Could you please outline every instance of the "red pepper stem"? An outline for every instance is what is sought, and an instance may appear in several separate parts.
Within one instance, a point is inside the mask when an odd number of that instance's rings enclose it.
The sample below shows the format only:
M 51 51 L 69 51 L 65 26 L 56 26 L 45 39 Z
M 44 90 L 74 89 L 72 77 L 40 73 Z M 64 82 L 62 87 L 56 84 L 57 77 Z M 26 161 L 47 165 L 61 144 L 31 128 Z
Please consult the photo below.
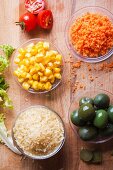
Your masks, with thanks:
M 21 29 L 24 30 L 25 30 L 25 23 L 23 22 L 16 22 L 15 21 L 16 25 L 20 25 Z

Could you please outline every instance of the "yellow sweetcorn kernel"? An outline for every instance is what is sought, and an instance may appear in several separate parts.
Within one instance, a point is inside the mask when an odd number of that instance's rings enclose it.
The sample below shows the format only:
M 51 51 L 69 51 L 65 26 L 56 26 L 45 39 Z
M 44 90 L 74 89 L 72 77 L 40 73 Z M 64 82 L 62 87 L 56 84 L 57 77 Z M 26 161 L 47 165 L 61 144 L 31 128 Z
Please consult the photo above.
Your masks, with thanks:
M 50 69 L 46 68 L 44 73 L 46 76 L 50 76 L 52 73 L 52 71 Z
M 30 65 L 29 67 L 29 71 L 30 70 L 35 67 L 32 65 Z
M 41 68 L 39 64 L 37 62 L 34 67 L 37 71 L 41 70 Z
M 43 73 L 39 71 L 38 74 L 39 76 L 43 76 Z
M 35 57 L 33 56 L 34 57 L 30 57 L 29 60 L 30 64 L 34 64 L 35 62 Z
M 15 58 L 14 62 L 16 63 L 14 64 L 18 64 L 20 61 L 20 60 L 17 56 L 17 58 Z
M 35 57 L 36 62 L 43 62 L 41 61 L 45 58 L 44 57 L 43 53 L 38 53 Z
M 33 77 L 34 80 L 38 80 L 39 77 L 38 74 L 34 74 Z
M 56 73 L 60 73 L 61 69 L 59 68 L 54 68 L 54 72 Z
M 61 66 L 61 62 L 59 61 L 55 61 L 54 64 L 55 67 L 57 67 Z
M 29 60 L 27 59 L 23 59 L 23 63 L 25 66 L 29 66 Z
M 30 55 L 34 55 L 33 56 L 37 54 L 38 50 L 36 48 L 32 48 L 30 53 L 32 54 Z
M 49 82 L 47 82 L 44 84 L 45 90 L 50 90 L 52 88 L 52 84 Z
M 18 78 L 18 80 L 20 83 L 24 82 L 25 79 L 23 78 Z
M 51 61 L 51 57 L 49 56 L 45 56 L 44 59 L 43 63 L 46 64 L 47 64 Z
M 44 42 L 40 41 L 34 46 L 42 46 L 43 48 L 43 43 Z
M 54 50 L 50 50 L 55 56 L 59 53 L 58 52 Z
M 54 78 L 54 75 L 52 74 L 47 78 L 50 80 Z
M 55 81 L 55 77 L 54 77 L 49 81 L 53 84 Z
M 27 90 L 31 87 L 30 86 L 27 82 L 23 82 L 22 85 L 22 87 L 26 90 Z
M 20 75 L 20 74 L 17 69 L 16 71 L 15 69 L 14 74 L 15 76 L 19 77 Z
M 44 90 L 44 84 L 40 82 L 38 84 L 38 89 L 40 90 Z
M 29 67 L 25 66 L 24 66 L 23 70 L 28 73 L 30 71 Z
M 45 42 L 44 41 L 43 46 L 45 50 L 49 50 L 49 42 Z
M 39 65 L 42 71 L 46 70 L 45 69 L 44 65 L 41 63 L 39 63 Z
M 28 44 L 26 48 L 31 48 L 32 49 L 34 47 L 34 43 L 30 43 L 29 46 Z
M 38 90 L 38 82 L 37 81 L 33 81 L 32 88 L 36 90 Z
M 26 74 L 26 79 L 32 80 L 32 75 L 29 73 Z
M 32 75 L 36 73 L 37 72 L 36 67 L 35 69 L 34 67 L 30 69 L 30 74 Z
M 47 82 L 48 78 L 46 76 L 42 76 L 41 78 L 40 76 L 40 82 Z
M 25 57 L 30 58 L 32 56 L 31 53 L 27 53 L 26 52 Z
M 33 80 L 28 80 L 27 82 L 31 87 L 33 83 Z
M 54 66 L 52 62 L 50 62 L 46 65 L 50 68 L 53 68 Z
M 54 76 L 55 78 L 60 79 L 61 79 L 61 74 L 59 73 L 55 73 Z
M 21 59 L 20 60 L 20 61 L 24 59 L 25 56 L 19 53 L 17 56 L 17 58 Z
M 55 57 L 56 61 L 60 61 L 61 63 L 62 59 L 62 55 L 61 56 L 60 54 L 56 55 L 56 59 Z
M 26 78 L 27 73 L 26 72 L 22 72 L 21 75 L 22 78 Z
M 32 87 L 34 90 L 38 90 L 42 89 L 42 84 L 37 81 L 33 81 Z
M 21 48 L 18 50 L 20 54 L 24 56 L 26 54 L 26 50 L 22 48 Z

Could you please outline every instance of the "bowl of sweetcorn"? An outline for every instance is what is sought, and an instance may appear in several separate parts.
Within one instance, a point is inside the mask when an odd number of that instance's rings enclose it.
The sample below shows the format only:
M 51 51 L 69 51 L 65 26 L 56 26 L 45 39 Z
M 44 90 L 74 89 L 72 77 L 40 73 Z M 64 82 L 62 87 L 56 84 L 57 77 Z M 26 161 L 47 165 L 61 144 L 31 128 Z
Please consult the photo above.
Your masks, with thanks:
M 26 42 L 19 47 L 17 49 L 14 54 L 12 58 L 12 66 L 13 70 L 12 71 L 16 81 L 21 87 L 31 93 L 46 93 L 56 88 L 60 83 L 62 78 L 63 68 L 63 58 L 61 53 L 57 47 L 50 42 L 44 39 L 43 39 L 35 38 L 37 39 L 32 39 Z

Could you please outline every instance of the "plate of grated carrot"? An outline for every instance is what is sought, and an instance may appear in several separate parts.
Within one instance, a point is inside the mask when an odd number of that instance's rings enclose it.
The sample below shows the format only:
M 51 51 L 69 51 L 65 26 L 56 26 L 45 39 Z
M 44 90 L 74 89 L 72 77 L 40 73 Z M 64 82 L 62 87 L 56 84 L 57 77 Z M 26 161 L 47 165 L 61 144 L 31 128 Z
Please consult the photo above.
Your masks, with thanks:
M 103 9 L 105 8 L 94 6 L 96 7 L 91 6 L 89 7 L 85 7 L 81 9 L 76 12 L 75 13 L 68 22 L 66 28 L 66 43 L 69 49 L 74 56 L 85 62 L 95 63 L 98 62 L 102 61 L 108 58 L 113 55 L 113 14 L 106 9 Z

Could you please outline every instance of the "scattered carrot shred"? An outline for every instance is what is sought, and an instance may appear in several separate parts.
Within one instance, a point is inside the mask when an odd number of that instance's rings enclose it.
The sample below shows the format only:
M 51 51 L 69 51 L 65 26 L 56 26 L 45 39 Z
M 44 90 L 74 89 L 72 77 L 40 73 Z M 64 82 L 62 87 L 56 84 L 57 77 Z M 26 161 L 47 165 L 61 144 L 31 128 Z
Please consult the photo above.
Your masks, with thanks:
M 113 25 L 112 23 L 107 16 L 104 16 L 97 13 L 87 13 L 81 17 L 78 18 L 72 25 L 70 29 L 70 40 L 76 51 L 80 54 L 85 57 L 95 58 L 106 54 L 113 46 Z

